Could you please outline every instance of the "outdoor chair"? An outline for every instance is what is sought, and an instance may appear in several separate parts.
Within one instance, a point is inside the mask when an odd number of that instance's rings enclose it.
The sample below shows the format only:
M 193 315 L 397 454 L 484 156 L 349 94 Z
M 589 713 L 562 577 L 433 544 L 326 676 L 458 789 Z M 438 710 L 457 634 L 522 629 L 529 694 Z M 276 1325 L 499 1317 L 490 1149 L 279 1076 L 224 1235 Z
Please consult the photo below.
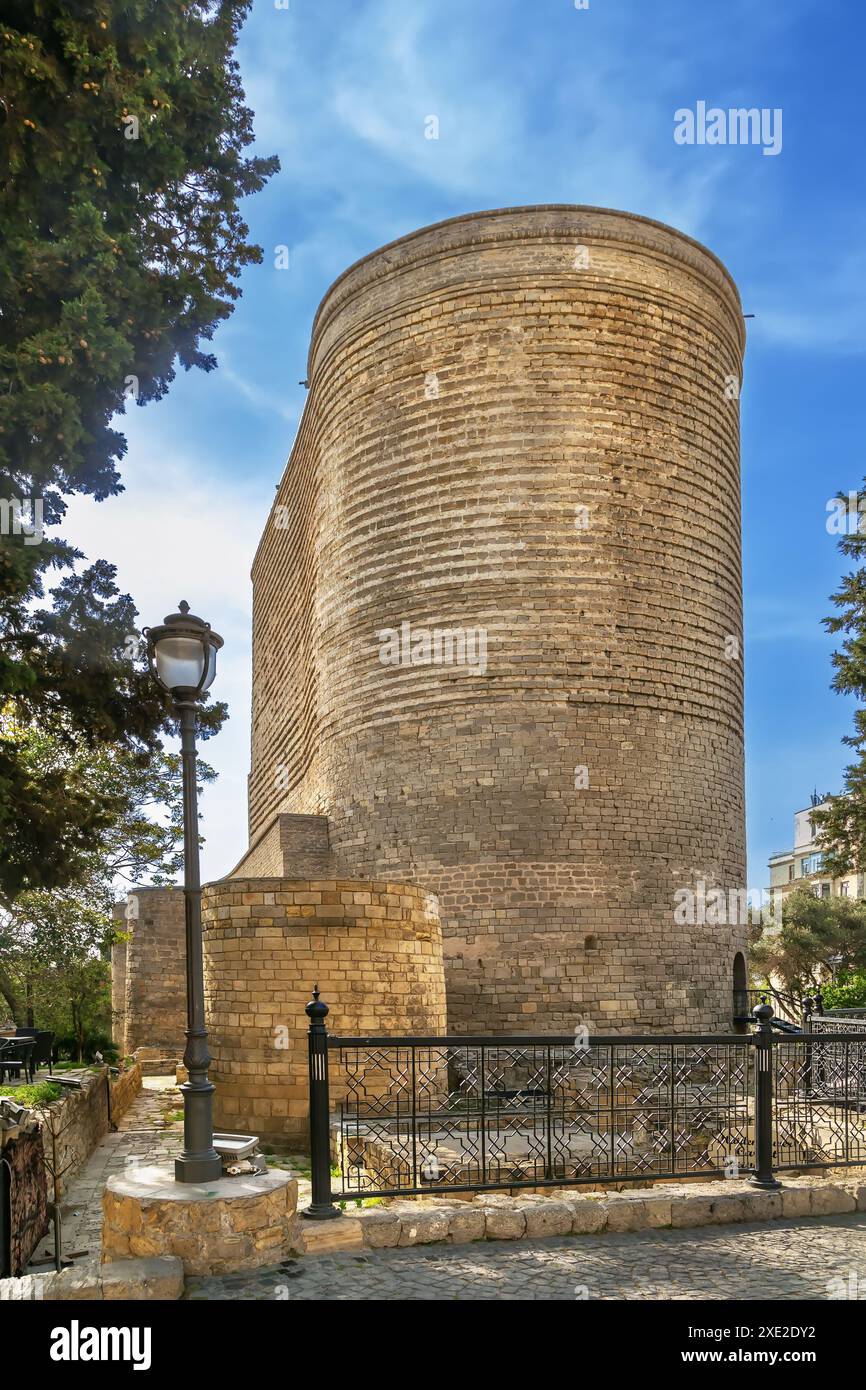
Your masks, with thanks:
M 55 1035 L 52 1031 L 48 1030 L 25 1027 L 18 1027 L 16 1031 L 16 1038 L 33 1038 L 37 1041 L 32 1060 L 34 1070 L 46 1065 L 50 1073 L 52 1065 L 52 1054 Z
M 33 1056 L 35 1052 L 37 1042 L 35 1038 L 16 1037 L 12 1039 L 7 1039 L 5 1043 L 0 1049 L 0 1081 L 5 1080 L 7 1072 L 10 1080 L 14 1077 L 20 1079 L 22 1069 L 27 1080 L 32 1082 L 34 1074 Z

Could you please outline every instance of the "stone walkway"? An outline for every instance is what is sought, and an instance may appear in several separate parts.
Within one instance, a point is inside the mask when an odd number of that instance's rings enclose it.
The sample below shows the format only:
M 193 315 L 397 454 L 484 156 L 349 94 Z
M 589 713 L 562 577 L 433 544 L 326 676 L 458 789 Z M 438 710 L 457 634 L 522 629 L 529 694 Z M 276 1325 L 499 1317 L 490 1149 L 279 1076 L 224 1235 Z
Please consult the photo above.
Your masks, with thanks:
M 726 1226 L 450 1246 L 433 1246 L 304 1257 L 258 1273 L 188 1280 L 185 1297 L 196 1300 L 347 1300 L 406 1301 L 539 1300 L 548 1301 L 603 1300 L 787 1300 L 866 1299 L 866 1214 Z
M 182 1146 L 182 1123 L 167 1123 L 166 1112 L 182 1109 L 182 1099 L 173 1077 L 143 1077 L 143 1088 L 119 1123 L 117 1131 L 104 1136 L 78 1175 L 71 1183 L 62 1205 L 63 1257 L 85 1250 L 73 1263 L 98 1262 L 101 1248 L 102 1192 L 108 1177 L 124 1168 L 127 1163 L 137 1161 L 145 1163 L 164 1162 L 179 1152 Z M 53 1231 L 49 1233 L 33 1256 L 53 1255 Z M 26 1272 L 40 1272 L 49 1267 L 44 1264 L 31 1265 Z

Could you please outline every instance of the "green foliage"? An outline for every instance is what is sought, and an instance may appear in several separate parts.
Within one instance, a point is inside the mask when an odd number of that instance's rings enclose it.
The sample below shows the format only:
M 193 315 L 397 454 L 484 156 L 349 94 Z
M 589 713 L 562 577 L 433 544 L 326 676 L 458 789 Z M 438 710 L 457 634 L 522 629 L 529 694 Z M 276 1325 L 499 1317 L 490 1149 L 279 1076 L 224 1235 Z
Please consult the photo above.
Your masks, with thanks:
M 19 1104 L 30 1107 L 50 1104 L 61 1097 L 63 1089 L 60 1085 L 46 1081 L 13 1087 L 9 1094 Z
M 798 888 L 786 897 L 782 911 L 782 924 L 780 930 L 765 932 L 750 950 L 751 966 L 755 972 L 782 980 L 786 988 L 796 995 L 803 995 L 815 990 L 832 972 L 831 959 L 841 957 L 839 969 L 855 971 L 866 969 L 866 901 L 841 897 L 819 898 L 807 888 Z
M 210 371 L 216 359 L 202 348 L 234 307 L 241 268 L 262 258 L 238 210 L 239 199 L 260 189 L 278 162 L 244 156 L 254 135 L 233 52 L 251 0 L 5 0 L 0 28 L 0 218 L 0 504 L 30 500 L 43 508 L 44 526 L 62 524 L 69 494 L 85 493 L 101 499 L 121 490 L 117 468 L 127 444 L 112 422 L 133 398 L 140 406 L 162 397 L 173 379 L 176 363 Z M 78 785 L 70 760 L 33 769 L 33 749 L 19 734 L 35 722 L 83 756 L 105 745 L 146 759 L 172 725 L 161 697 L 129 646 L 139 633 L 132 599 L 116 590 L 114 569 L 101 560 L 64 575 L 82 558 L 69 539 L 0 534 L 0 707 L 13 722 L 0 736 L 0 903 L 10 904 L 20 893 L 79 882 L 88 843 L 108 829 L 118 809 Z M 225 710 L 214 706 L 201 719 L 204 736 L 220 726 Z M 46 605 L 46 583 L 59 581 Z
M 62 1060 L 56 1066 L 55 1070 L 71 1069 L 84 1065 L 97 1065 L 96 1052 L 101 1054 L 103 1063 L 113 1066 L 119 1065 L 119 1048 L 111 1040 L 107 1033 L 95 1031 L 85 1035 L 82 1042 L 73 1034 L 58 1036 L 55 1042 L 55 1050 Z M 99 1010 L 99 1016 L 103 1019 L 108 1015 L 110 1001 L 107 997 L 104 1002 L 105 1007 Z
M 108 746 L 84 754 L 73 743 L 49 737 L 38 725 L 19 732 L 26 762 L 36 775 L 59 764 L 84 795 L 112 808 L 111 817 L 77 852 L 77 882 L 71 887 L 22 891 L 0 915 L 0 993 L 18 1023 L 25 1024 L 29 1013 L 38 1025 L 53 1030 L 58 1038 L 69 1037 L 69 1055 L 90 1059 L 97 1048 L 110 1060 L 116 1057 L 111 1040 L 110 983 L 106 952 L 118 933 L 112 914 L 118 883 L 170 883 L 182 861 L 183 819 L 182 774 L 178 756 L 159 752 L 149 759 Z M 197 778 L 202 785 L 214 780 L 213 770 L 200 761 Z
M 822 987 L 822 992 L 825 1009 L 852 1008 L 866 1007 L 866 973 L 856 973 L 838 978 L 836 983 L 826 985 Z
M 854 731 L 842 741 L 856 752 L 855 760 L 845 769 L 843 793 L 830 798 L 826 809 L 813 811 L 812 820 L 823 851 L 826 870 L 834 877 L 866 869 L 866 565 L 866 533 L 858 528 L 854 533 L 841 535 L 837 544 L 842 554 L 859 562 L 859 566 L 846 574 L 832 600 L 839 612 L 823 620 L 828 632 L 845 634 L 839 650 L 833 654 L 834 677 L 831 688 L 842 694 L 854 695 L 860 704 L 853 716 Z M 840 501 L 846 503 L 845 494 L 839 494 Z

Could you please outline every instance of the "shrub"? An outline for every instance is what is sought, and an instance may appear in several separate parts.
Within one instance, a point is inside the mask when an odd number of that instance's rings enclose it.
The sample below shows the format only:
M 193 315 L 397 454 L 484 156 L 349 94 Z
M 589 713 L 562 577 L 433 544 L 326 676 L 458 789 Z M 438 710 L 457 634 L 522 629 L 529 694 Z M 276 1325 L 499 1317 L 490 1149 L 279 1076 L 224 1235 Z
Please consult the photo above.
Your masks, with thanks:
M 43 1081 L 32 1084 L 28 1084 L 16 1087 L 9 1092 L 11 1098 L 17 1103 L 28 1107 L 48 1104 L 60 1098 L 62 1091 L 62 1087 L 49 1081 Z
M 866 1007 L 866 974 L 861 973 L 843 974 L 836 983 L 827 985 L 822 988 L 822 992 L 825 1009 Z

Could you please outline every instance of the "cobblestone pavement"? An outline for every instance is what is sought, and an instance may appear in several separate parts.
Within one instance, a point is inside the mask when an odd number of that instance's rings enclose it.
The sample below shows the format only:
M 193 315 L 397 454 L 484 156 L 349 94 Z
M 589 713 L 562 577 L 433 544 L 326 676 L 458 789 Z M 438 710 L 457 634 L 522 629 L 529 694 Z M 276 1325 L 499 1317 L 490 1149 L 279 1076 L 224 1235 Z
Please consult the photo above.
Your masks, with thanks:
M 260 1272 L 188 1280 L 185 1297 L 194 1300 L 543 1300 L 823 1300 L 833 1297 L 866 1301 L 866 1213 L 840 1216 L 717 1227 L 450 1246 L 435 1246 L 303 1257 Z
M 107 1179 L 134 1158 L 146 1163 L 163 1162 L 177 1154 L 182 1146 L 182 1123 L 167 1123 L 166 1112 L 182 1108 L 181 1095 L 172 1077 L 143 1077 L 143 1088 L 119 1123 L 117 1131 L 105 1135 L 71 1184 L 62 1204 L 62 1228 L 64 1256 L 80 1251 L 87 1252 L 75 1260 L 75 1264 L 98 1262 L 101 1248 L 102 1194 Z M 34 1253 L 36 1260 L 41 1255 L 53 1255 L 53 1232 L 49 1233 Z M 27 1272 L 37 1272 L 46 1268 L 44 1264 L 37 1266 L 30 1265 Z

